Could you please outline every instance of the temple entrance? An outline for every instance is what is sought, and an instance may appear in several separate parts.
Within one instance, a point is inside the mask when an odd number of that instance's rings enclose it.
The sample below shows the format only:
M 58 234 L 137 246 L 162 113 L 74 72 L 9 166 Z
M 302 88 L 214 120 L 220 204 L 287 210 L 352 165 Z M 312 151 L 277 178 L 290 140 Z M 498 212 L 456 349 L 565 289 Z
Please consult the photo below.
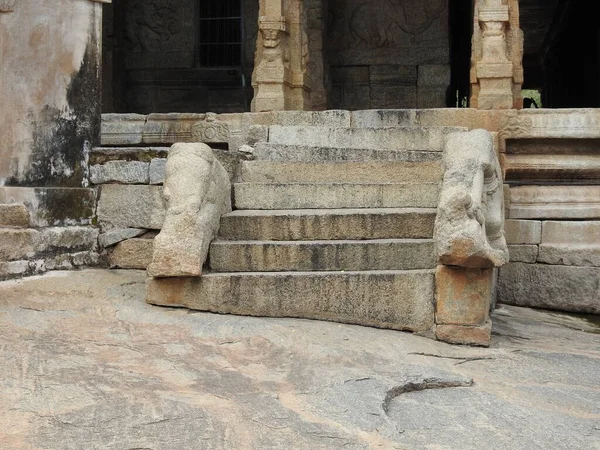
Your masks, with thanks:
M 328 104 L 329 109 L 380 109 L 429 108 L 457 106 L 458 91 L 462 90 L 461 96 L 467 96 L 471 25 L 469 21 L 471 5 L 464 6 L 465 2 L 440 0 L 328 0 L 324 53 L 327 68 L 326 83 L 329 91 Z M 460 59 L 461 53 L 468 57 Z
M 103 30 L 104 81 L 103 112 L 133 112 L 140 113 L 163 112 L 249 112 L 252 97 L 251 78 L 254 65 L 254 55 L 257 31 L 258 0 L 115 0 L 114 4 L 105 4 Z

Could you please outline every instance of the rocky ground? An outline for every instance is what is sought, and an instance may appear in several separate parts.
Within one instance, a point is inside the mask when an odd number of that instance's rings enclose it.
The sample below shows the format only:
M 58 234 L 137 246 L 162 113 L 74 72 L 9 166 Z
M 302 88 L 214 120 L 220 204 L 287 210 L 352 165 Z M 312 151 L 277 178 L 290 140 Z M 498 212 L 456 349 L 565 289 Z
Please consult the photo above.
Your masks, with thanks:
M 0 283 L 0 449 L 145 449 L 412 449 L 600 449 L 600 325 L 592 319 L 504 306 L 495 312 L 493 344 L 489 349 L 452 346 L 406 333 L 316 321 L 225 316 L 149 306 L 144 303 L 145 272 L 91 270 L 76 272 L 57 272 L 40 277 Z

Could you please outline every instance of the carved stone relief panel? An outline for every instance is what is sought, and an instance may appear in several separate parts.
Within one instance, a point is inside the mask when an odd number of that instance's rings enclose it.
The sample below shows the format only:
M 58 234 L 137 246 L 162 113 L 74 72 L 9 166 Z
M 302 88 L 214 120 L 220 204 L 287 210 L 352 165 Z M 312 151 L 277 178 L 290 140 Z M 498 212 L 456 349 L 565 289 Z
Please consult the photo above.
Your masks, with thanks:
M 125 34 L 123 43 L 125 55 L 124 61 L 127 68 L 161 68 L 192 67 L 194 62 L 195 28 L 195 0 L 128 0 L 124 5 L 124 26 Z
M 423 106 L 445 107 L 445 89 L 449 83 L 434 87 L 442 93 L 433 101 L 418 93 L 432 87 L 428 81 L 419 79 L 422 66 L 438 67 L 445 73 L 449 68 L 450 59 L 448 13 L 448 0 L 329 0 L 325 45 L 326 58 L 331 68 L 331 86 L 330 107 L 354 109 L 359 108 L 411 108 L 420 107 L 419 98 L 423 98 Z M 364 81 L 356 82 L 355 78 L 339 74 L 366 72 Z M 347 92 L 354 86 L 357 91 L 353 96 Z

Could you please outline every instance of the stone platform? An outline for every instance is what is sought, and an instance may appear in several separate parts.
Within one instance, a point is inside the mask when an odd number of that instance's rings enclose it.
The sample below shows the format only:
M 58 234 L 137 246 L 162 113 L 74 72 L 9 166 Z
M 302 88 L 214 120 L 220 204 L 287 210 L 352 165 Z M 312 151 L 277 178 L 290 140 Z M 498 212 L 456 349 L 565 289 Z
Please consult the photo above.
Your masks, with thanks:
M 226 316 L 150 306 L 144 302 L 144 271 L 89 270 L 57 273 L 0 284 L 0 449 L 68 450 L 86 448 L 119 449 L 408 449 L 600 449 L 600 325 L 580 318 L 503 305 L 493 313 L 494 327 L 492 345 L 489 349 L 453 346 L 401 332 L 317 321 Z

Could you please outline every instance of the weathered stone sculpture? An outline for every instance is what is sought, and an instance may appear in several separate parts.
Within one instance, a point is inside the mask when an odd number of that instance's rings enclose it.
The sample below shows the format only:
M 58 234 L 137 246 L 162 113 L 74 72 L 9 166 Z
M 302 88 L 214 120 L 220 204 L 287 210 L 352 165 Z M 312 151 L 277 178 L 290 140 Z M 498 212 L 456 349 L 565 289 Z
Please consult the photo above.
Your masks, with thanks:
M 172 146 L 167 159 L 163 196 L 167 203 L 166 217 L 161 231 L 155 240 L 152 262 L 147 269 L 151 277 L 198 276 L 202 274 L 202 267 L 206 259 L 210 243 L 217 234 L 221 216 L 231 210 L 230 182 L 226 170 L 214 156 L 210 147 L 202 143 L 188 144 L 179 143 Z
M 495 268 L 507 264 L 509 256 L 504 233 L 504 214 L 502 176 L 490 133 L 484 130 L 475 130 L 468 133 L 454 133 L 447 140 L 444 156 L 445 170 L 434 230 L 434 239 L 439 264 L 436 273 L 436 337 L 446 342 L 477 345 L 489 345 L 491 334 L 491 322 L 489 318 L 489 311 L 494 294 Z
M 504 217 L 502 179 L 500 168 L 490 133 L 484 130 L 476 130 L 469 133 L 457 133 L 450 136 L 446 145 L 444 156 L 445 171 L 435 227 L 435 245 L 440 264 L 472 268 L 483 268 L 498 267 L 507 263 L 509 258 L 504 232 Z

